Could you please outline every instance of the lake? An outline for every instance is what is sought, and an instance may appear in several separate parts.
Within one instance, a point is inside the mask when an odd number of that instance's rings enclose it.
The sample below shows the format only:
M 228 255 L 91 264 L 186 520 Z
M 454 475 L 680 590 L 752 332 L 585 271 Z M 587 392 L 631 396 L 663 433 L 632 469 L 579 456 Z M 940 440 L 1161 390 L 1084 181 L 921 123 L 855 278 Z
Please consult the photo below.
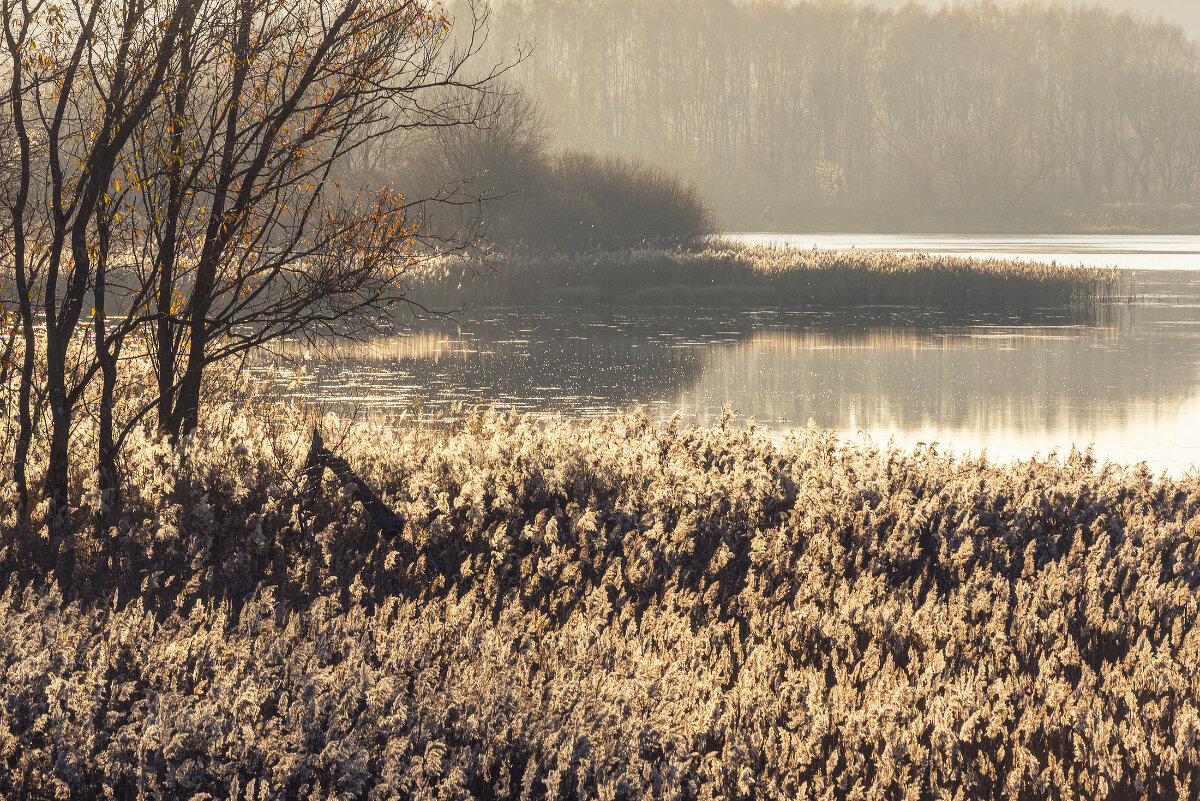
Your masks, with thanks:
M 966 257 L 1012 259 L 1094 267 L 1113 267 L 1132 270 L 1200 270 L 1200 237 L 1173 235 L 1128 236 L 1120 235 L 976 235 L 789 234 L 728 234 L 723 238 L 748 244 L 782 247 L 844 251 L 854 249 L 936 254 Z
M 916 237 L 860 235 L 741 235 L 743 241 L 794 247 L 877 248 L 1118 266 L 1131 272 L 1137 302 L 1116 308 L 1026 311 L 1016 314 L 951 312 L 917 308 L 698 310 L 627 308 L 567 309 L 481 309 L 461 313 L 454 321 L 418 320 L 409 336 L 315 353 L 285 346 L 276 367 L 294 394 L 342 414 L 396 413 L 411 408 L 417 397 L 426 409 L 448 409 L 455 403 L 493 405 L 535 414 L 589 417 L 642 406 L 654 420 L 668 420 L 677 410 L 700 424 L 716 418 L 728 402 L 741 422 L 751 417 L 778 433 L 809 424 L 838 429 L 847 437 L 903 445 L 934 442 L 957 452 L 1015 459 L 1094 444 L 1096 456 L 1125 464 L 1146 461 L 1153 470 L 1184 474 L 1200 463 L 1200 237 Z M 303 375 L 295 383 L 289 374 L 298 364 Z

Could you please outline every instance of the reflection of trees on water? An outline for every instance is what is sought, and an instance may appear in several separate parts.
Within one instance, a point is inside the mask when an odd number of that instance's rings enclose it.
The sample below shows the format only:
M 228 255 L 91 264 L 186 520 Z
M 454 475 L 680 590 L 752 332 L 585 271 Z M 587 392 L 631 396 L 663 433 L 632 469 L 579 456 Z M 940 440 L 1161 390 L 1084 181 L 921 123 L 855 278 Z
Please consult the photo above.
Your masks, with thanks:
M 703 414 L 727 400 L 740 410 L 778 427 L 802 424 L 811 418 L 824 427 L 858 428 L 939 426 L 981 428 L 1008 426 L 1024 429 L 1071 424 L 1110 423 L 1133 407 L 1178 405 L 1197 393 L 1196 353 L 1200 353 L 1200 337 L 1166 338 L 1134 336 L 1119 329 L 1070 326 L 1058 328 L 991 326 L 953 330 L 889 328 L 837 332 L 778 330 L 761 332 L 734 346 L 710 351 L 701 379 L 680 397 L 680 406 Z
M 1128 307 L 976 314 L 909 308 L 780 311 L 552 310 L 497 310 L 478 312 L 459 321 L 425 321 L 408 336 L 363 344 L 343 343 L 332 353 L 306 352 L 298 346 L 282 348 L 281 364 L 303 360 L 308 373 L 300 382 L 301 394 L 328 407 L 398 412 L 420 395 L 427 407 L 443 408 L 455 402 L 491 404 L 528 411 L 590 416 L 642 404 L 664 418 L 679 408 L 703 417 L 717 414 L 726 403 L 781 430 L 814 420 L 850 431 L 882 428 L 1039 431 L 1111 426 L 1124 415 L 1143 421 L 1159 413 L 1165 417 L 1196 392 L 1200 332 L 1182 324 L 1197 317 L 1194 307 L 1145 304 Z
M 706 349 L 717 343 L 734 343 L 747 332 L 724 328 L 721 321 L 707 316 L 666 320 L 659 316 L 504 311 L 484 313 L 458 324 L 432 323 L 408 336 L 368 343 L 342 343 L 330 352 L 310 352 L 298 345 L 281 349 L 279 365 L 288 368 L 303 359 L 308 373 L 300 382 L 302 395 L 326 405 L 385 411 L 403 410 L 419 395 L 427 407 L 442 407 L 458 402 L 590 416 L 671 399 L 700 379 Z
M 1136 281 L 1143 298 L 1136 304 L 1055 310 L 979 314 L 902 308 L 819 312 L 781 316 L 775 325 L 760 326 L 740 343 L 708 351 L 701 379 L 678 398 L 678 405 L 703 417 L 730 400 L 743 414 L 783 429 L 812 420 L 823 426 L 859 430 L 1088 431 L 1156 418 L 1175 421 L 1183 405 L 1200 391 L 1200 312 L 1200 274 L 1196 273 L 1142 273 Z

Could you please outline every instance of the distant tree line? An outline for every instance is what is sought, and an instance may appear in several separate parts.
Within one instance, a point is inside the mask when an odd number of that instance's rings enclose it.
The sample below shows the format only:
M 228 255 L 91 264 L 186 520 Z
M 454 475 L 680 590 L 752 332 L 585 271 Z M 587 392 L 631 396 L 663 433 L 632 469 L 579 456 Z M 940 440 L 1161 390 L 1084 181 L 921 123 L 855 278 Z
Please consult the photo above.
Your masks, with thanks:
M 712 0 L 505 0 L 496 3 L 491 44 L 498 54 L 522 40 L 534 45 L 518 76 L 548 111 L 560 142 L 582 150 L 641 158 L 694 177 L 732 225 L 803 213 L 864 217 L 868 221 L 936 219 L 958 223 L 1039 216 L 1115 204 L 1170 205 L 1196 201 L 1200 192 L 1200 58 L 1181 28 L 1095 7 L 1030 4 L 1003 8 L 988 3 L 931 10 L 914 4 L 893 11 L 852 3 Z

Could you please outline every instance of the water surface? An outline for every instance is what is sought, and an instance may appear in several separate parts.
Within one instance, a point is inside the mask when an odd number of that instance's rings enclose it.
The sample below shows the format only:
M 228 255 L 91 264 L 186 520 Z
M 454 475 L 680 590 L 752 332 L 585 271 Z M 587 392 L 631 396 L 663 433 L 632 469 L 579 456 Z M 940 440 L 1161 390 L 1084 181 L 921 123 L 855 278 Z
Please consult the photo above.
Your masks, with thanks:
M 1200 269 L 1200 238 L 1163 237 L 1154 252 L 1149 237 L 1127 242 L 1105 237 L 1091 243 L 1090 254 L 1136 270 L 1137 304 L 1113 308 L 966 314 L 918 308 L 703 310 L 605 308 L 585 309 L 488 309 L 462 313 L 453 321 L 419 320 L 408 337 L 340 347 L 331 355 L 286 346 L 275 366 L 286 384 L 294 367 L 302 371 L 294 393 L 342 414 L 400 413 L 418 401 L 427 408 L 448 409 L 455 403 L 494 405 L 540 415 L 595 416 L 642 406 L 657 421 L 679 412 L 700 424 L 716 417 L 728 402 L 743 421 L 752 416 L 778 434 L 808 423 L 879 443 L 938 443 L 945 448 L 1008 460 L 1095 445 L 1096 456 L 1125 464 L 1146 461 L 1153 469 L 1184 473 L 1200 465 Z M 890 237 L 885 244 L 926 251 L 929 239 Z M 946 238 L 948 252 L 963 252 L 964 237 Z M 883 238 L 845 237 L 846 241 L 881 243 Z M 1137 268 L 1143 257 L 1165 268 Z M 1046 256 L 1049 238 L 1042 238 L 1039 255 Z
M 748 233 L 723 235 L 722 238 L 750 244 L 807 249 L 838 250 L 884 250 L 906 253 L 940 254 L 967 257 L 1013 259 L 1095 267 L 1115 267 L 1131 270 L 1200 270 L 1200 237 L 1180 235 L 936 235 L 842 234 L 792 234 Z

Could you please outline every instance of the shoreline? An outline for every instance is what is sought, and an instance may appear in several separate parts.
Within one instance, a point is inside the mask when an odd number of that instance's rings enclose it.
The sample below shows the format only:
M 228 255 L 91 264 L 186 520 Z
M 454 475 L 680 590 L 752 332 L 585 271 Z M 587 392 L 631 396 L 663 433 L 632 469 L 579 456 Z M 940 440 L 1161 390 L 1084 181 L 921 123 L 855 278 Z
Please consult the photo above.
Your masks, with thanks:
M 1200 236 L 1200 205 L 1187 202 L 1131 202 L 1104 203 L 1076 208 L 1059 208 L 1038 214 L 1017 215 L 989 224 L 970 219 L 954 223 L 947 214 L 898 219 L 891 209 L 867 206 L 855 210 L 802 206 L 763 216 L 729 215 L 730 225 L 742 228 L 762 228 L 764 233 L 796 233 L 799 225 L 844 233 L 872 233 L 902 235 L 928 234 L 933 230 L 943 234 L 992 236 L 1015 235 L 1026 236 L 1121 235 L 1168 236 Z
M 927 225 L 902 226 L 838 224 L 834 223 L 812 230 L 803 230 L 793 226 L 756 225 L 752 223 L 736 230 L 722 231 L 714 236 L 745 233 L 778 234 L 876 234 L 902 236 L 1003 236 L 1026 237 L 1053 236 L 1200 236 L 1200 224 L 1176 227 L 1137 226 L 1131 225 L 1103 225 L 1059 228 L 1036 226 L 1025 227 L 1003 226 L 993 228 L 985 226 L 966 226 L 959 228 L 939 223 L 934 227 Z

